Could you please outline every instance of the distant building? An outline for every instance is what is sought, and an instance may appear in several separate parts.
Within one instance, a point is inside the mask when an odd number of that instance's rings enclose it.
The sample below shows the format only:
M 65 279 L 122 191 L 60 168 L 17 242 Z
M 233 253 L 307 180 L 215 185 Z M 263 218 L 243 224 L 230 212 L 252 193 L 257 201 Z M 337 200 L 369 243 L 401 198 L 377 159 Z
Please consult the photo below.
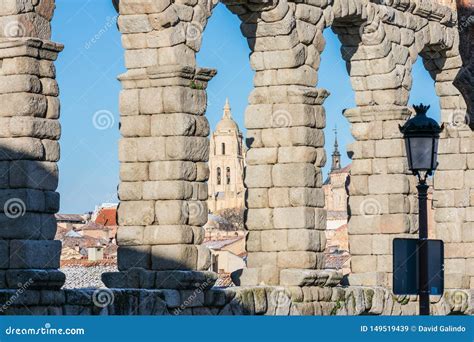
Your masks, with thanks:
M 94 261 L 103 260 L 104 258 L 104 249 L 106 249 L 102 246 L 96 246 L 92 247 L 88 247 L 87 249 L 88 255 L 88 260 L 90 261 Z
M 61 260 L 79 260 L 83 258 L 83 255 L 80 253 L 79 246 L 75 247 L 77 248 L 72 248 L 68 246 L 63 246 L 61 254 Z
M 102 225 L 108 227 L 113 226 L 117 226 L 117 205 L 109 207 L 99 207 L 95 216 L 94 217 L 94 222 L 100 225 Z
M 57 230 L 55 239 L 61 241 L 63 246 L 61 258 L 62 261 L 80 260 L 90 262 L 97 261 L 105 259 L 110 260 L 116 258 L 117 247 L 116 243 L 117 219 L 116 221 L 117 204 L 111 203 L 106 203 L 96 207 L 94 211 L 84 215 L 72 214 L 56 214 Z
M 116 212 L 118 205 L 117 203 L 103 203 L 101 204 L 96 206 L 94 210 L 91 214 L 91 221 L 98 222 L 96 223 L 106 225 L 102 223 L 110 223 L 115 222 L 115 226 L 116 224 Z
M 66 228 L 70 230 L 78 226 L 80 226 L 86 223 L 88 219 L 88 215 L 72 214 L 55 214 L 55 216 L 58 226 L 60 226 Z
M 59 214 L 59 213 L 54 215 L 58 223 L 67 223 L 78 224 L 82 224 L 86 223 L 87 219 L 87 215 L 73 214 Z
M 351 164 L 342 168 L 341 161 L 341 155 L 338 148 L 337 132 L 336 132 L 331 168 L 327 178 L 323 185 L 323 189 L 325 196 L 325 209 L 327 210 L 326 247 L 326 263 L 325 268 L 336 269 L 342 269 L 344 273 L 348 273 L 350 269 L 349 270 L 348 235 L 347 225 L 348 221 L 348 186 L 350 179 L 350 172 Z
M 351 165 L 344 167 L 341 166 L 341 155 L 338 149 L 337 131 L 334 146 L 334 150 L 332 154 L 332 162 L 331 169 L 326 180 L 323 185 L 323 188 L 325 196 L 325 208 L 327 211 L 327 230 L 333 230 L 338 228 L 342 225 L 347 224 L 348 216 L 348 191 L 347 189 L 350 177 L 350 171 Z
M 245 258 L 246 254 L 245 245 L 245 236 L 240 236 L 229 239 L 217 241 L 208 241 L 203 244 L 211 250 L 211 270 L 220 274 L 228 274 L 232 272 L 246 267 Z
M 238 126 L 232 117 L 231 108 L 228 99 L 225 104 L 223 116 L 211 136 L 210 145 L 209 168 L 210 172 L 208 184 L 208 190 L 209 194 L 208 203 L 209 211 L 213 213 L 223 209 L 234 208 L 243 208 L 245 191 L 243 180 L 245 153 L 243 145 L 243 138 Z
M 118 205 L 115 203 L 104 203 L 99 206 L 97 206 L 91 216 L 92 221 L 84 230 L 86 231 L 83 233 L 93 237 L 115 240 L 117 230 L 118 226 L 117 221 L 117 211 Z
M 75 231 L 80 233 L 81 235 L 85 237 L 89 237 L 97 239 L 102 239 L 106 241 L 111 241 L 116 236 L 114 235 L 115 229 L 98 224 L 94 222 L 88 222 L 88 223 L 76 229 Z
M 245 230 L 241 229 L 225 229 L 223 228 L 232 226 L 236 228 L 232 223 L 227 221 L 225 217 L 209 214 L 208 217 L 208 221 L 204 227 L 205 233 L 205 237 L 204 241 L 209 241 L 226 240 L 238 237 L 239 236 L 245 236 Z

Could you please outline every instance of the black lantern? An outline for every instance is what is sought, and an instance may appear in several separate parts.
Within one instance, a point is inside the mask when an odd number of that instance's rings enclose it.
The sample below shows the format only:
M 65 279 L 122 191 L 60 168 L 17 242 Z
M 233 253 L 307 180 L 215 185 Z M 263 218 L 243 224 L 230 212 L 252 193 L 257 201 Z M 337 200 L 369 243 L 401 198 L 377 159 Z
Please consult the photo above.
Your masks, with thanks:
M 420 176 L 420 172 L 426 172 L 426 176 L 431 175 L 438 165 L 437 159 L 437 155 L 439 136 L 443 129 L 436 121 L 426 116 L 426 113 L 430 107 L 430 106 L 419 105 L 414 107 L 416 114 L 413 118 L 409 119 L 400 130 L 403 133 L 405 142 L 409 169 L 416 175 Z
M 418 230 L 419 233 L 417 257 L 418 261 L 418 279 L 419 311 L 420 315 L 430 315 L 430 291 L 428 274 L 429 264 L 428 244 L 427 246 L 428 235 L 427 195 L 429 187 L 426 182 L 427 177 L 437 168 L 437 153 L 439 136 L 443 129 L 436 121 L 426 116 L 426 112 L 431 107 L 420 104 L 419 106 L 414 106 L 416 113 L 415 117 L 408 120 L 400 130 L 403 133 L 405 142 L 409 169 L 418 177 L 419 183 L 417 186 L 418 194 L 419 213 Z

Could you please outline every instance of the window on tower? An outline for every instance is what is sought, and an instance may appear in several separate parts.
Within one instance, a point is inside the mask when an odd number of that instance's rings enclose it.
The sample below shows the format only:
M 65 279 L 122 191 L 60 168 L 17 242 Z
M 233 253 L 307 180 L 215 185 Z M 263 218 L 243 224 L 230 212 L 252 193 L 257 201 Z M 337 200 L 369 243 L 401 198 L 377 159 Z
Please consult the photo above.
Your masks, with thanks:
M 226 153 L 225 146 L 226 148 L 225 143 L 223 143 L 221 144 L 222 148 L 222 155 L 225 155 Z
M 221 169 L 219 166 L 217 169 L 217 185 L 221 185 Z
M 229 185 L 231 181 L 231 172 L 229 167 L 227 167 L 226 170 L 226 184 Z

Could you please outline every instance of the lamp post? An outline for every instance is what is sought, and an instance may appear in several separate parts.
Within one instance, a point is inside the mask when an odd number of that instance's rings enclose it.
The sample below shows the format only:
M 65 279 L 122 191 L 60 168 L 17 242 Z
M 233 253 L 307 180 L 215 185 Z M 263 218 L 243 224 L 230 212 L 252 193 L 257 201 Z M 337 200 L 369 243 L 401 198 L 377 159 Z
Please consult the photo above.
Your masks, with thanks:
M 430 294 L 428 274 L 428 250 L 427 246 L 428 234 L 427 203 L 427 195 L 429 187 L 426 182 L 428 176 L 432 175 L 438 164 L 437 159 L 437 155 L 439 136 L 444 127 L 439 125 L 436 121 L 426 116 L 429 106 L 420 105 L 414 107 L 416 114 L 413 118 L 409 119 L 403 126 L 400 126 L 400 130 L 404 137 L 408 162 L 408 167 L 418 179 L 418 185 L 417 185 L 419 205 L 419 257 L 418 266 L 419 310 L 420 315 L 430 315 Z

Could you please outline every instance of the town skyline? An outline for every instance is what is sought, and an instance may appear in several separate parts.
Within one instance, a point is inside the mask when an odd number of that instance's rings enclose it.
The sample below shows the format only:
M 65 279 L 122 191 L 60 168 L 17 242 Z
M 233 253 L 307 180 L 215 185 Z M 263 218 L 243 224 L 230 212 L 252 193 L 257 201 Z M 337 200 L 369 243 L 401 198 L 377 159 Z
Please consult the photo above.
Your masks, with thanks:
M 86 212 L 92 210 L 96 204 L 107 202 L 118 202 L 116 191 L 119 180 L 118 141 L 120 137 L 119 126 L 120 117 L 117 98 L 122 88 L 116 77 L 125 71 L 120 35 L 116 27 L 116 13 L 110 1 L 106 0 L 85 3 L 80 0 L 57 0 L 55 15 L 52 22 L 53 40 L 65 44 L 65 49 L 60 55 L 56 64 L 62 112 L 60 121 L 62 126 L 59 189 L 61 196 L 61 212 Z M 197 56 L 198 65 L 217 69 L 218 73 L 208 85 L 208 107 L 206 113 L 212 132 L 221 117 L 226 97 L 230 100 L 233 116 L 245 138 L 244 114 L 248 103 L 248 97 L 253 88 L 253 73 L 248 57 L 250 50 L 239 28 L 239 19 L 220 3 L 215 9 L 204 34 L 202 47 Z M 343 109 L 355 107 L 354 95 L 344 61 L 341 57 L 340 42 L 331 29 L 325 29 L 324 34 L 327 41 L 325 50 L 321 56 L 321 65 L 317 87 L 327 89 L 331 94 L 325 101 L 324 106 L 326 111 L 325 146 L 327 158 L 330 159 L 335 127 L 337 124 L 339 144 L 343 166 L 351 163 L 346 152 L 347 145 L 353 141 L 348 120 L 342 114 Z M 416 103 L 423 102 L 431 105 L 430 114 L 439 119 L 439 106 L 432 80 L 419 58 L 413 69 L 413 86 L 410 101 Z M 328 161 L 323 170 L 326 177 L 331 166 Z

